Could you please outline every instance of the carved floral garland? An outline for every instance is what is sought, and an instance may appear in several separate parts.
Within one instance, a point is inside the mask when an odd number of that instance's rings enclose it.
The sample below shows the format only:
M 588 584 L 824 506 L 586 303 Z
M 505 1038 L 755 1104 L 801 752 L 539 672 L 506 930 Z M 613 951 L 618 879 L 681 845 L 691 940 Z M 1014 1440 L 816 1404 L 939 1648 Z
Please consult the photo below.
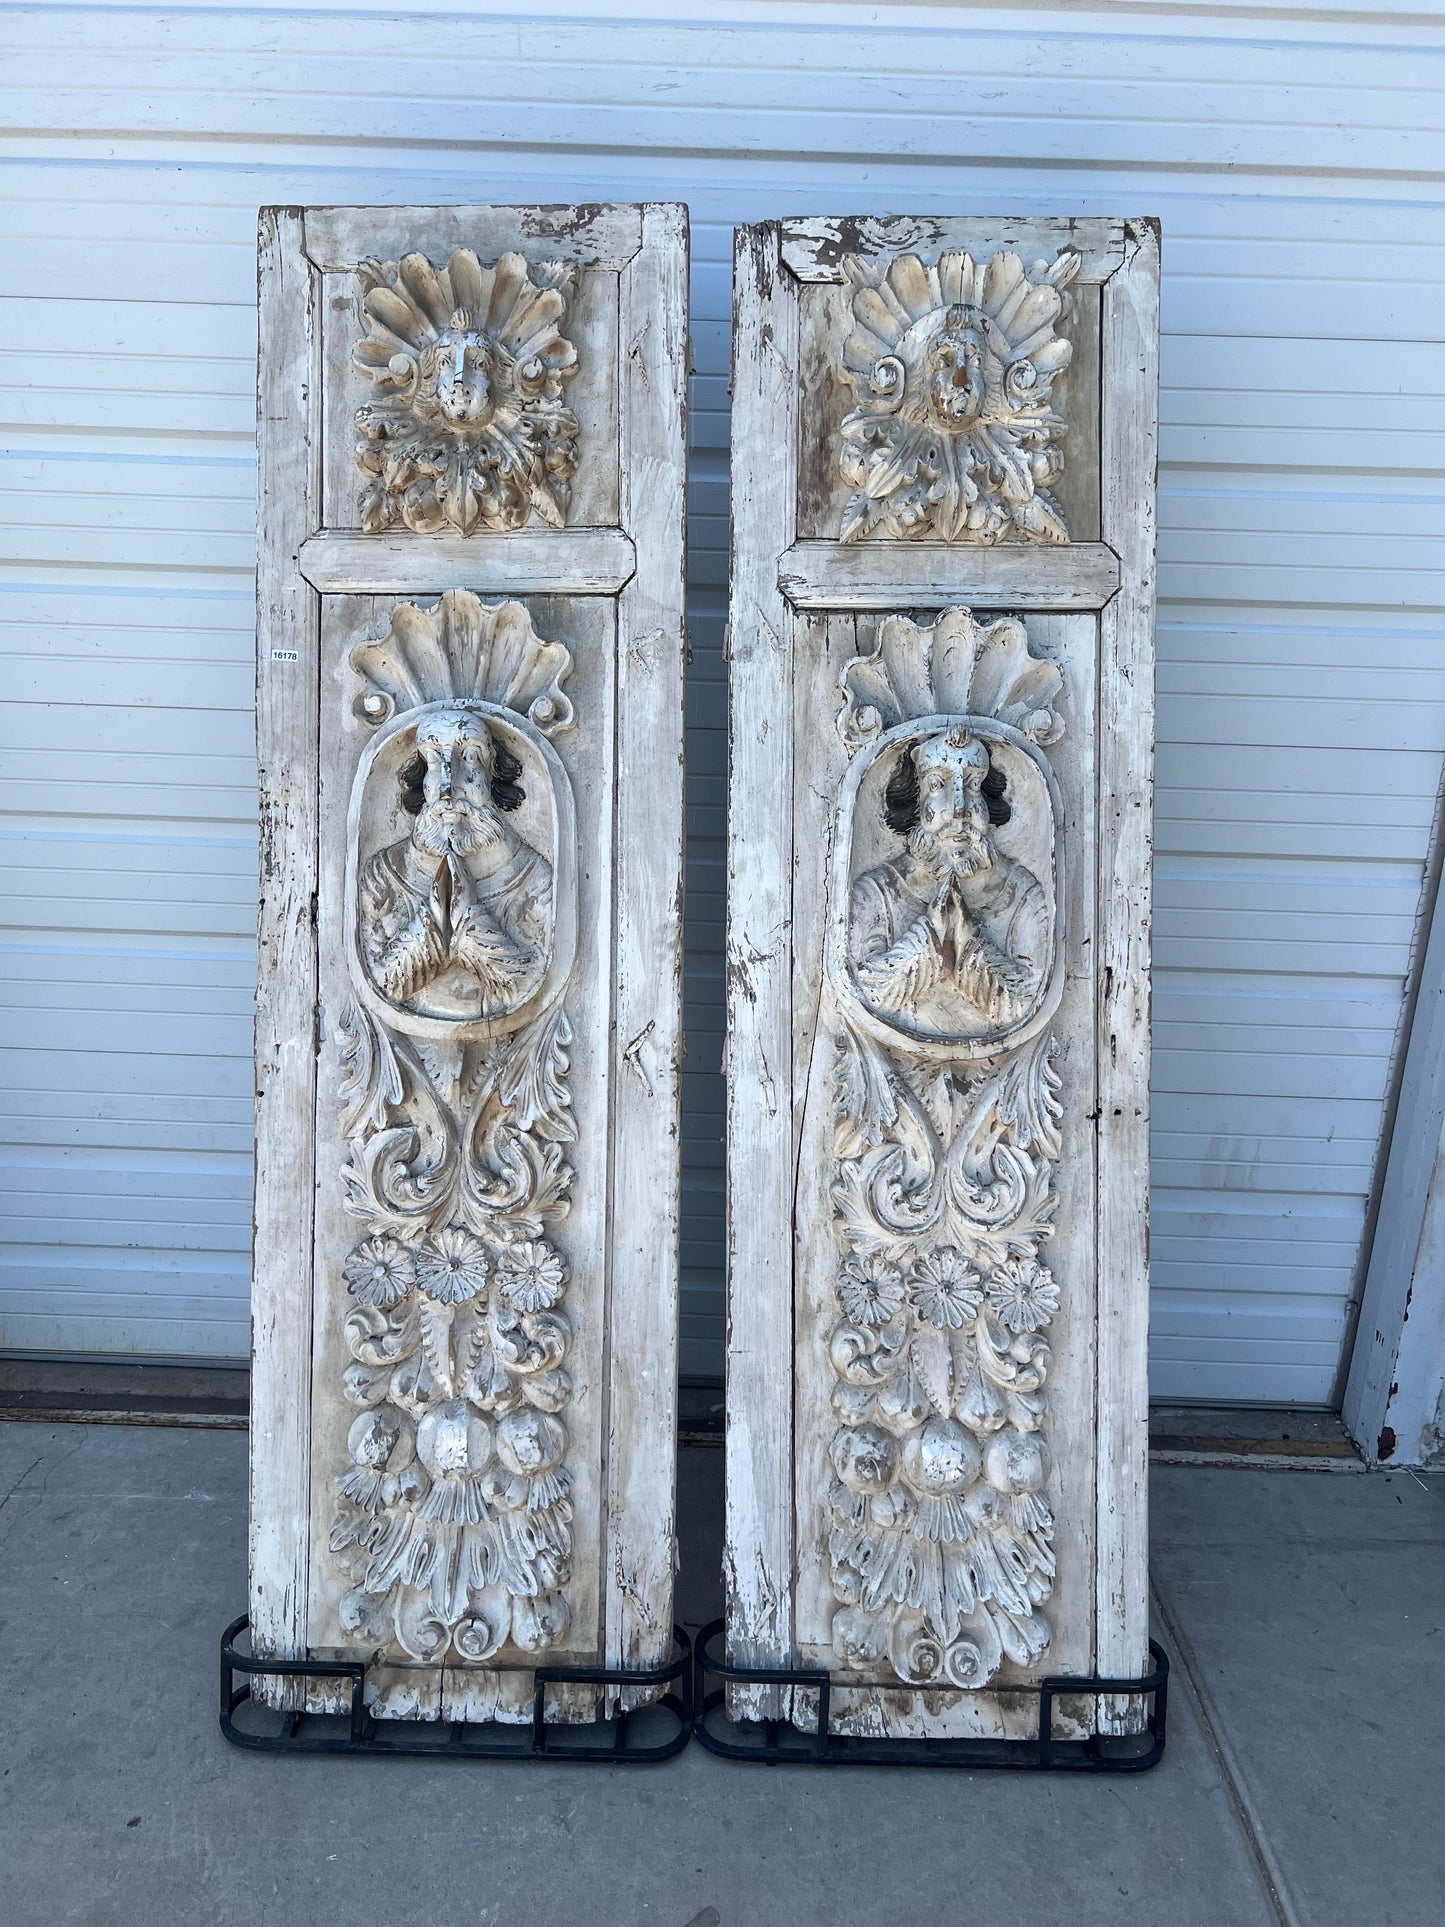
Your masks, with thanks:
M 884 1664 L 903 1682 L 981 1688 L 1007 1659 L 1029 1665 L 1047 1648 L 1050 1630 L 1039 1609 L 1051 1593 L 1055 1570 L 1044 1388 L 1052 1356 L 1045 1334 L 1059 1306 L 1059 1287 L 1039 1254 L 1052 1231 L 1060 1110 L 1051 1036 L 1042 1031 L 988 1058 L 923 1059 L 902 1035 L 886 1044 L 847 1014 L 846 1002 L 837 1040 L 834 1213 L 839 1252 L 835 1289 L 839 1318 L 828 1347 L 835 1373 L 829 1556 L 834 1597 L 833 1644 L 841 1664 L 866 1672 Z M 842 734 L 855 752 L 895 723 L 926 715 L 942 731 L 980 714 L 1009 722 L 1036 745 L 1062 733 L 1051 706 L 1062 682 L 1057 666 L 1031 656 L 1021 622 L 974 623 L 967 610 L 951 610 L 928 630 L 900 617 L 884 622 L 879 648 L 847 664 Z
M 964 252 L 946 252 L 930 267 L 912 252 L 880 259 L 846 256 L 843 267 L 852 288 L 852 329 L 844 348 L 844 373 L 858 400 L 844 422 L 840 472 L 855 492 L 845 511 L 839 538 L 846 543 L 870 536 L 969 542 L 1068 542 L 1064 514 L 1051 491 L 1063 472 L 1064 418 L 1052 406 L 1052 383 L 1069 365 L 1073 347 L 1053 332 L 1080 261 L 1073 252 L 1026 269 L 1018 256 L 1004 251 L 978 262 Z
M 362 316 L 367 331 L 354 350 L 356 366 L 375 386 L 377 400 L 357 411 L 357 464 L 367 479 L 361 498 L 362 527 L 370 534 L 401 526 L 418 533 L 518 529 L 532 517 L 562 528 L 578 459 L 578 419 L 562 402 L 563 386 L 576 374 L 577 350 L 562 334 L 576 270 L 565 262 L 545 263 L 533 274 L 520 254 L 505 253 L 492 268 L 483 266 L 473 251 L 461 248 L 441 270 L 416 251 L 396 263 L 364 262 L 359 271 Z
M 349 1150 L 342 1174 L 360 1234 L 345 1263 L 346 1398 L 359 1409 L 348 1436 L 349 1465 L 338 1475 L 330 1545 L 352 1580 L 339 1612 L 348 1634 L 422 1662 L 485 1662 L 507 1643 L 527 1654 L 556 1645 L 567 1629 L 572 1528 L 565 1414 L 572 1387 L 564 1362 L 572 1334 L 563 1309 L 569 1263 L 552 1236 L 567 1212 L 574 1173 L 564 1151 L 577 1137 L 568 1083 L 571 1024 L 557 1002 L 510 1034 L 479 1043 L 423 1043 L 373 1018 L 353 996 L 340 1016 L 342 1130 Z M 359 644 L 351 659 L 370 687 L 361 709 L 375 723 L 423 702 L 470 698 L 513 709 L 549 734 L 570 724 L 572 709 L 559 687 L 571 664 L 566 649 L 537 639 L 520 605 L 491 609 L 456 591 L 430 611 L 403 603 L 382 641 Z

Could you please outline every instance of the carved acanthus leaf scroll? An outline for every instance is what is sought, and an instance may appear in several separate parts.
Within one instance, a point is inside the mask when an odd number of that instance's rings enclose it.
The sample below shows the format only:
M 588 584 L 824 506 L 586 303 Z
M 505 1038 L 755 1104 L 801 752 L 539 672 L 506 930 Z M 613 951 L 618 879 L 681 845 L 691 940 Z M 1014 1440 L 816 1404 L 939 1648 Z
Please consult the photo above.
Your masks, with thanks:
M 1004 1662 L 1035 1663 L 1051 1637 L 1042 1610 L 1055 1572 L 1044 1387 L 1052 1357 L 1044 1334 L 1058 1309 L 1059 1290 L 1040 1254 L 1052 1231 L 1061 1111 L 1052 1037 L 1038 1029 L 1011 1045 L 1006 1021 L 970 1038 L 971 1054 L 911 1049 L 908 1034 L 854 1021 L 843 957 L 829 961 L 838 1003 L 833 1202 L 838 1252 L 831 1354 L 835 1383 L 829 1557 L 834 1598 L 833 1646 L 844 1667 L 922 1685 L 984 1687 Z M 840 730 L 854 755 L 886 753 L 890 739 L 937 750 L 945 781 L 923 797 L 904 854 L 879 868 L 921 890 L 914 864 L 921 860 L 947 913 L 919 919 L 919 942 L 974 995 L 968 944 L 987 941 L 1001 968 L 1027 922 L 1028 873 L 997 883 L 1005 857 L 994 836 L 1005 799 L 967 752 L 1006 731 L 1035 745 L 1058 739 L 1059 669 L 1031 653 L 1022 622 L 979 623 L 957 608 L 926 629 L 900 616 L 883 622 L 876 647 L 845 666 Z M 879 888 L 867 872 L 835 884 L 858 894 Z M 1041 785 L 1024 807 L 1050 807 Z M 852 810 L 859 789 L 846 785 L 843 807 Z
M 1080 259 L 1072 251 L 1026 268 L 1018 256 L 1004 251 L 978 262 L 965 252 L 944 252 L 932 266 L 912 252 L 879 258 L 847 256 L 843 264 L 852 292 L 852 330 L 844 346 L 843 371 L 858 400 L 842 427 L 841 471 L 854 493 L 844 512 L 839 539 L 848 542 L 871 536 L 980 543 L 1069 541 L 1063 512 L 1052 491 L 1063 471 L 1064 418 L 1052 405 L 1053 382 L 1070 364 L 1072 345 L 1054 332 Z
M 347 1437 L 350 1462 L 337 1477 L 330 1545 L 351 1581 L 339 1611 L 347 1635 L 420 1663 L 483 1664 L 505 1648 L 534 1655 L 560 1642 L 568 1625 L 572 1522 L 567 1447 L 568 1258 L 554 1240 L 569 1208 L 576 1129 L 568 1083 L 572 1033 L 557 982 L 510 1010 L 503 996 L 484 1036 L 473 1023 L 430 1018 L 424 1036 L 378 1016 L 376 974 L 405 919 L 393 904 L 376 931 L 375 899 L 359 890 L 356 991 L 338 1018 L 346 1207 L 358 1222 L 357 1242 L 345 1261 L 346 1396 L 359 1411 Z M 536 637 L 525 609 L 455 592 L 430 609 L 400 604 L 382 638 L 357 645 L 350 660 L 368 686 L 357 709 L 400 745 L 391 761 L 422 745 L 402 770 L 402 823 L 416 800 L 412 832 L 378 851 L 353 850 L 351 871 L 365 879 L 385 857 L 396 893 L 413 892 L 418 949 L 441 947 L 425 991 L 456 971 L 506 986 L 502 945 L 531 933 L 545 949 L 551 926 L 526 923 L 551 862 L 507 824 L 529 784 L 566 779 L 503 748 L 502 718 L 519 748 L 570 725 L 572 712 L 560 686 L 572 664 L 567 649 Z M 368 770 L 390 766 L 363 757 L 352 835 L 365 838 L 381 806 L 369 801 Z M 485 921 L 486 958 L 475 955 Z
M 563 403 L 564 386 L 576 373 L 577 351 L 563 334 L 576 271 L 567 263 L 549 261 L 533 272 L 520 254 L 506 253 L 489 268 L 469 249 L 459 249 L 441 269 L 416 251 L 395 262 L 364 261 L 359 271 L 363 336 L 355 350 L 356 367 L 375 387 L 375 400 L 357 411 L 357 463 L 366 479 L 361 498 L 362 529 L 372 534 L 400 526 L 419 533 L 518 529 L 534 516 L 552 527 L 563 527 L 578 457 L 576 416 Z

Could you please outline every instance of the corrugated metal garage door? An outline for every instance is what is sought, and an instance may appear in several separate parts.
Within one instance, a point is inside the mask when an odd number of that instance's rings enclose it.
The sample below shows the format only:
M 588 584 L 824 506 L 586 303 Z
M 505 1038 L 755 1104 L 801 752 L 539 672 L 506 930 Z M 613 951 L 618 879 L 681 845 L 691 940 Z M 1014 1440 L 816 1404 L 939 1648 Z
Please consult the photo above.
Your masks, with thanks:
M 1154 1282 L 1156 1390 L 1171 1397 L 1325 1401 L 1344 1337 L 1445 737 L 1441 547 L 1441 157 L 1445 37 L 1427 24 L 1376 26 L 1325 4 L 1251 23 L 1251 9 L 1226 5 L 1011 10 L 696 3 L 677 20 L 641 0 L 615 21 L 573 3 L 546 22 L 319 6 L 304 12 L 46 6 L 10 16 L 9 143 L 0 339 L 8 580 L 3 602 L 7 963 L 3 1179 L 11 1195 L 0 1295 L 0 1342 L 15 1348 L 236 1356 L 246 1344 L 253 831 L 250 694 L 254 208 L 262 202 L 687 198 L 694 209 L 693 634 L 685 1366 L 721 1369 L 720 990 L 729 230 L 735 221 L 814 209 L 1154 212 L 1165 230 Z

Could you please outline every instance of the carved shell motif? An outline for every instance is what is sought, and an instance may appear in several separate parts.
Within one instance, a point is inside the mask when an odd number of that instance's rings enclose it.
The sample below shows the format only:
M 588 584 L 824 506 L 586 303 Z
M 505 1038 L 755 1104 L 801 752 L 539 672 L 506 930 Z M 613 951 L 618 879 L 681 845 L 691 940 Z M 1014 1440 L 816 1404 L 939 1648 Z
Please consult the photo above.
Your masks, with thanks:
M 1072 251 L 1026 268 L 1017 254 L 1001 252 L 979 262 L 965 252 L 946 252 L 931 266 L 912 252 L 878 260 L 847 256 L 842 266 L 852 289 L 852 330 L 844 346 L 843 371 L 858 400 L 842 427 L 841 474 L 855 491 L 844 512 L 839 539 L 847 542 L 870 536 L 969 542 L 1068 542 L 1063 511 L 1051 492 L 1063 471 L 1064 417 L 1052 407 L 1052 383 L 1068 367 L 1073 347 L 1054 332 L 1080 259 Z
M 512 709 L 549 737 L 573 725 L 573 706 L 560 687 L 572 669 L 572 654 L 563 644 L 538 637 L 527 609 L 516 601 L 487 606 L 471 591 L 455 590 L 443 594 L 431 609 L 405 601 L 394 608 L 385 636 L 358 644 L 350 654 L 351 667 L 370 685 L 360 704 L 366 720 L 378 725 L 400 710 L 430 702 L 473 699 Z
M 838 727 L 851 750 L 862 746 L 893 725 L 922 717 L 990 717 L 1011 725 L 1041 746 L 1058 741 L 1064 728 L 1053 707 L 1064 682 L 1057 664 L 1032 655 L 1024 622 L 1010 616 L 983 625 L 964 607 L 954 607 L 926 627 L 899 615 L 883 620 L 875 648 L 848 661 L 838 680 L 845 700 Z
M 575 274 L 571 264 L 551 261 L 532 274 L 523 256 L 508 252 L 489 268 L 470 249 L 459 249 L 438 269 L 420 252 L 407 253 L 399 263 L 362 262 L 359 274 L 364 335 L 355 348 L 355 365 L 375 387 L 375 401 L 357 410 L 357 464 L 366 479 L 360 499 L 362 526 L 370 534 L 401 527 L 419 533 L 520 529 L 533 515 L 552 527 L 563 527 L 577 461 L 578 418 L 562 403 L 563 387 L 576 374 L 577 350 L 562 334 Z

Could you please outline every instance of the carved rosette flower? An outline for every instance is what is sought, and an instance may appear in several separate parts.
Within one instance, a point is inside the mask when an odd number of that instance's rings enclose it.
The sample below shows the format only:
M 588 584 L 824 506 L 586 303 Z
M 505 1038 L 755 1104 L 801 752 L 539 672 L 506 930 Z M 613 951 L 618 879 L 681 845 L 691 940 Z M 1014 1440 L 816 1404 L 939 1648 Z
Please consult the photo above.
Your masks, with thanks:
M 416 1266 L 412 1254 L 395 1238 L 379 1235 L 364 1240 L 345 1261 L 343 1271 L 348 1283 L 348 1290 L 360 1303 L 388 1310 L 400 1303 L 416 1282 Z
M 989 1277 L 986 1290 L 989 1306 L 1002 1324 L 1015 1334 L 1039 1331 L 1048 1325 L 1058 1310 L 1059 1290 L 1048 1269 L 1031 1258 L 1011 1258 L 999 1265 Z
M 913 252 L 880 259 L 847 256 L 843 267 L 852 289 L 852 330 L 844 347 L 843 370 L 858 403 L 843 422 L 840 467 L 853 491 L 839 534 L 844 543 L 868 537 L 972 542 L 1068 542 L 1063 510 L 1051 492 L 1063 471 L 1064 418 L 1052 405 L 1053 382 L 1070 364 L 1072 345 L 1054 333 L 1080 260 L 1073 252 L 1026 268 L 1017 255 L 1003 251 L 981 261 L 955 250 L 928 264 Z
M 953 1247 L 945 1247 L 924 1254 L 916 1261 L 909 1278 L 908 1299 L 921 1321 L 939 1329 L 962 1329 L 978 1312 L 983 1296 L 983 1281 L 980 1273 Z
M 520 254 L 506 253 L 490 268 L 470 249 L 458 249 L 442 269 L 415 251 L 396 263 L 364 262 L 359 269 L 361 318 L 366 331 L 355 350 L 355 366 L 374 386 L 375 400 L 357 411 L 357 464 L 366 479 L 361 498 L 362 527 L 370 534 L 401 526 L 418 533 L 518 529 L 534 517 L 553 527 L 565 526 L 571 479 L 577 468 L 577 418 L 563 403 L 564 386 L 576 374 L 577 350 L 563 334 L 575 272 L 569 264 L 551 261 L 533 272 Z
M 440 1304 L 458 1306 L 478 1297 L 485 1291 L 489 1268 L 486 1249 L 481 1240 L 455 1224 L 438 1233 L 421 1247 L 417 1265 L 418 1283 L 424 1295 Z
M 902 1275 L 898 1267 L 877 1256 L 851 1256 L 841 1267 L 837 1286 L 838 1296 L 846 1316 L 857 1326 L 872 1329 L 890 1324 L 903 1305 L 904 1291 Z
M 566 1270 L 560 1254 L 544 1239 L 522 1241 L 503 1250 L 495 1261 L 495 1275 L 500 1295 L 518 1311 L 532 1313 L 550 1309 L 559 1301 L 565 1284 Z

